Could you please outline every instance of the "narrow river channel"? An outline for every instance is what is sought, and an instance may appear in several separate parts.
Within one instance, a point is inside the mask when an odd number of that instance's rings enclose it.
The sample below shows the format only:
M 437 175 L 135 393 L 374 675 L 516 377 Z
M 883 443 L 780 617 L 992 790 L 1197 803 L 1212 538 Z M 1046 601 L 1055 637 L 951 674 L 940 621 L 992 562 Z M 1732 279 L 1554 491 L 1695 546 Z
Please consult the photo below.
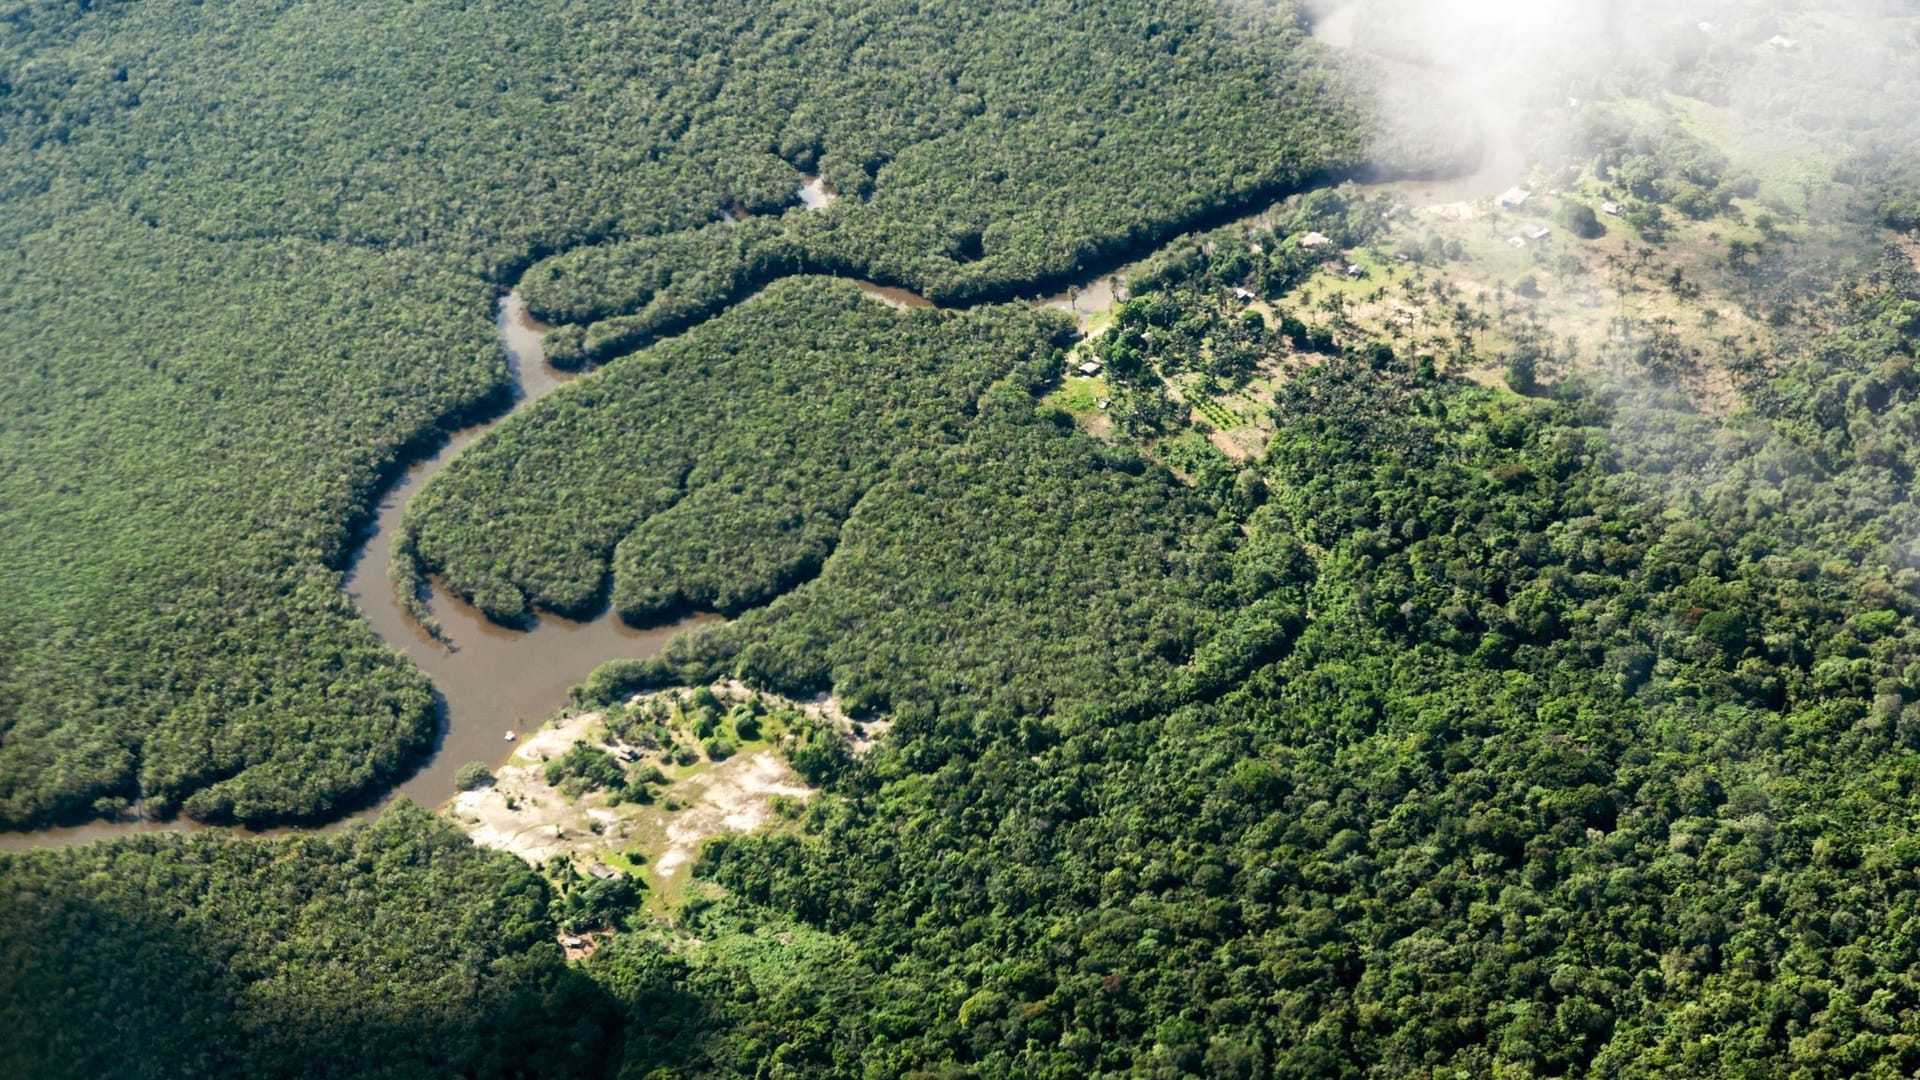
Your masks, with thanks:
M 546 329 L 530 319 L 517 292 L 500 299 L 495 320 L 514 388 L 515 404 L 506 416 L 457 432 L 436 454 L 417 462 L 384 492 L 374 523 L 344 577 L 346 593 L 377 634 L 427 674 L 444 704 L 444 727 L 429 759 L 376 804 L 344 820 L 317 829 L 225 830 L 239 836 L 335 829 L 347 821 L 373 817 L 397 795 L 436 808 L 455 795 L 454 773 L 465 762 L 480 761 L 497 768 L 510 757 L 519 739 L 565 704 L 569 688 L 607 660 L 654 656 L 678 632 L 716 617 L 699 615 L 665 627 L 635 630 L 610 613 L 581 623 L 543 613 L 531 630 L 509 629 L 490 622 L 474 608 L 437 588 L 427 603 L 451 644 L 436 642 L 405 612 L 388 581 L 393 539 L 410 498 L 464 449 L 507 418 L 577 377 L 548 366 L 541 343 Z M 1365 185 L 1370 190 L 1391 190 L 1417 205 L 1460 200 L 1486 200 L 1524 173 L 1525 162 L 1501 117 L 1482 117 L 1489 144 L 1476 172 L 1458 178 Z M 63 846 L 146 832 L 182 832 L 209 827 L 182 817 L 173 821 L 119 820 L 26 832 L 0 832 L 0 852 Z M 1077 287 L 1036 302 L 1086 319 L 1124 299 L 1124 267 L 1095 275 Z M 1336 49 L 1354 49 L 1360 3 L 1335 0 L 1314 24 L 1315 36 Z M 854 282 L 869 297 L 899 309 L 931 306 L 926 299 L 904 289 Z M 823 209 L 836 197 L 819 179 L 810 177 L 796 199 L 807 210 Z M 1272 212 L 1269 207 L 1240 220 L 1249 225 L 1260 223 Z
M 697 617 L 664 627 L 636 631 L 608 611 L 592 621 L 578 622 L 543 613 L 531 629 L 507 629 L 490 621 L 476 609 L 437 588 L 428 603 L 451 645 L 436 642 L 405 612 L 388 579 L 393 539 L 410 498 L 462 451 L 506 418 L 459 431 L 436 455 L 417 463 L 385 493 L 371 534 L 347 573 L 346 592 L 379 636 L 423 670 L 443 697 L 447 721 L 437 753 L 395 791 L 427 806 L 437 806 L 455 794 L 453 775 L 461 764 L 477 760 L 496 767 L 510 757 L 517 736 L 540 724 L 566 701 L 568 689 L 609 659 L 651 657 L 679 630 L 713 618 Z M 510 293 L 500 301 L 496 322 L 517 396 L 511 416 L 574 378 L 545 364 L 542 348 L 543 329 L 530 320 L 518 295 Z
M 637 631 L 609 612 L 587 623 L 542 614 L 530 630 L 507 629 L 491 622 L 473 607 L 437 589 L 428 604 L 451 644 L 436 642 L 406 613 L 388 580 L 393 540 L 410 498 L 463 450 L 507 417 L 459 431 L 433 456 L 417 462 L 384 492 L 375 521 L 345 575 L 346 593 L 377 634 L 427 674 L 443 702 L 443 728 L 432 756 L 375 805 L 345 820 L 371 818 L 398 795 L 435 808 L 455 795 L 454 774 L 461 764 L 478 760 L 496 768 L 512 754 L 519 736 L 538 726 L 566 701 L 569 688 L 607 660 L 653 656 L 678 631 L 716 618 L 699 615 L 665 627 Z M 542 348 L 543 329 L 529 318 L 518 294 L 509 293 L 498 303 L 496 325 L 514 387 L 515 401 L 509 417 L 575 377 L 546 365 Z M 188 818 L 162 822 L 142 820 L 101 821 L 24 833 L 0 833 L 0 851 L 65 846 L 113 836 L 207 828 Z M 264 835 L 250 830 L 230 829 L 235 835 Z M 317 830 L 280 829 L 273 833 Z

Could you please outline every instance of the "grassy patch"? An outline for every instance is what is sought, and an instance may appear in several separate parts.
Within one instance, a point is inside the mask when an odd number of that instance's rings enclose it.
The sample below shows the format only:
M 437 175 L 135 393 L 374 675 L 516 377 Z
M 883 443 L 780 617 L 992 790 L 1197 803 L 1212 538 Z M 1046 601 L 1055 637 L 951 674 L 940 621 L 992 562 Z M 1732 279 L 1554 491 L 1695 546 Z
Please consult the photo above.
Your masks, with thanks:
M 1059 408 L 1078 418 L 1100 412 L 1100 402 L 1110 398 L 1112 389 L 1104 377 L 1086 377 L 1070 373 L 1062 381 L 1059 387 L 1043 397 L 1042 404 Z

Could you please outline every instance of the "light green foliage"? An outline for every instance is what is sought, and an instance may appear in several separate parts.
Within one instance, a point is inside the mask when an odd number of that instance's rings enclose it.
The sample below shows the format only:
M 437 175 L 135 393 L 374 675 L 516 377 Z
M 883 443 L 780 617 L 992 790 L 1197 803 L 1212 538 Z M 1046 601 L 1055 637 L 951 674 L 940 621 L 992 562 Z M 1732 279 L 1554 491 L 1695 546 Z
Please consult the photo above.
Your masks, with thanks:
M 462 791 L 469 791 L 490 785 L 493 781 L 492 769 L 484 762 L 474 761 L 461 765 L 455 775 L 455 786 Z
M 548 762 L 543 772 L 546 782 L 558 788 L 569 797 L 576 798 L 585 791 L 603 789 L 624 789 L 627 782 L 625 771 L 617 760 L 603 749 L 585 742 L 575 742 L 562 755 Z
M 1376 350 L 1332 360 L 1284 388 L 1264 475 L 1274 497 L 1252 520 L 1281 516 L 1307 543 L 1312 621 L 1288 650 L 1213 697 L 1071 730 L 1041 750 L 1017 727 L 955 722 L 901 726 L 867 759 L 836 774 L 845 809 L 817 802 L 803 834 L 739 840 L 715 850 L 706 868 L 737 898 L 842 936 L 894 981 L 866 1009 L 843 1063 L 883 1054 L 893 1070 L 934 1069 L 960 1051 L 987 1074 L 1092 1075 L 1152 1064 L 1207 1075 L 1410 1075 L 1433 1069 L 1566 1075 L 1728 1075 L 1808 1062 L 1811 1076 L 1915 1068 L 1909 1022 L 1893 1006 L 1913 995 L 1909 824 L 1919 816 L 1913 659 L 1920 654 L 1920 578 L 1901 566 L 1920 511 L 1903 477 L 1914 442 L 1903 426 L 1920 382 L 1897 326 L 1920 285 L 1902 262 L 1864 284 L 1822 359 L 1752 387 L 1753 410 L 1710 439 L 1708 422 L 1673 400 L 1568 384 L 1537 401 L 1442 379 Z M 700 1046 L 716 1058 L 738 1051 L 725 1021 Z

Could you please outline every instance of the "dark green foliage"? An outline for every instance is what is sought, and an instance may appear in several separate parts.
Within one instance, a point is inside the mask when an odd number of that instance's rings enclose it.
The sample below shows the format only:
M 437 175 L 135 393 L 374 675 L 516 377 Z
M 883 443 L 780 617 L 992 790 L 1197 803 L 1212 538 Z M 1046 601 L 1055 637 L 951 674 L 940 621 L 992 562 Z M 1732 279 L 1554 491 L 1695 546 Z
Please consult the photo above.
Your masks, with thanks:
M 1853 296 L 1849 329 L 1814 363 L 1786 374 L 1715 440 L 1710 422 L 1663 400 L 1565 385 L 1555 399 L 1525 400 L 1424 374 L 1386 354 L 1337 358 L 1288 386 L 1264 471 L 1271 496 L 1255 525 L 1279 518 L 1305 539 L 1256 559 L 1310 585 L 1314 618 L 1285 655 L 1263 657 L 1252 676 L 1179 709 L 1118 713 L 1039 742 L 1015 723 L 904 720 L 870 757 L 823 774 L 836 791 L 808 809 L 802 834 L 738 840 L 713 848 L 704 866 L 739 902 L 829 933 L 854 957 L 844 1007 L 809 1021 L 745 1007 L 718 972 L 615 953 L 600 973 L 625 1001 L 643 969 L 682 996 L 675 1043 L 628 1043 L 649 1062 L 725 1074 L 784 1039 L 828 1039 L 807 1061 L 817 1075 L 961 1068 L 981 1075 L 1422 1075 L 1440 1070 L 1615 1076 L 1904 1073 L 1916 1068 L 1909 824 L 1920 811 L 1911 671 L 1920 655 L 1920 578 L 1896 561 L 1919 528 L 1905 423 L 1920 392 L 1904 324 L 1920 306 L 1920 282 L 1894 268 Z M 869 677 L 883 688 L 912 685 L 912 667 Z M 723 935 L 733 915 L 692 913 Z
M 619 762 L 604 750 L 585 742 L 576 742 L 562 755 L 549 761 L 543 771 L 546 782 L 575 797 L 586 791 L 602 789 L 623 789 L 626 785 L 626 776 Z
M 564 612 L 591 612 L 609 594 L 624 619 L 652 623 L 690 606 L 733 614 L 773 598 L 816 574 L 838 542 L 843 520 L 898 455 L 956 438 L 987 382 L 1018 370 L 1030 381 L 1049 372 L 1061 326 L 1049 316 L 1009 306 L 965 313 L 895 312 L 838 282 L 811 279 L 782 282 L 718 320 L 547 398 L 464 455 L 418 497 L 408 515 L 415 549 L 426 565 L 496 618 L 519 618 L 528 602 Z
M 97 214 L 39 235 L 0 269 L 0 288 L 14 317 L 0 323 L 9 386 L 0 413 L 0 575 L 9 583 L 13 628 L 0 669 L 0 823 L 88 814 L 96 797 L 145 795 L 150 812 L 184 808 L 201 817 L 255 821 L 336 816 L 350 799 L 392 779 L 407 757 L 430 744 L 434 720 L 429 690 L 361 625 L 326 566 L 344 558 L 348 524 L 409 436 L 484 397 L 499 368 L 485 331 L 486 293 L 426 258 L 290 241 L 237 241 L 215 247 L 143 229 L 121 237 Z M 338 455 L 339 469 L 315 468 L 319 454 Z
M 906 722 L 959 733 L 978 723 L 1044 740 L 1045 718 L 1095 716 L 1200 693 L 1284 644 L 1296 614 L 1273 590 L 1281 582 L 1238 563 L 1239 529 L 1221 522 L 1171 476 L 1127 450 L 1107 447 L 1045 421 L 1026 392 L 1005 386 L 990 393 L 964 442 L 943 452 L 908 457 L 858 504 L 837 551 L 818 579 L 735 621 L 676 641 L 657 662 L 597 692 L 614 696 L 663 672 L 693 683 L 735 673 L 754 685 L 799 697 L 831 688 L 852 711 L 895 711 Z
M 462 764 L 455 774 L 455 786 L 462 791 L 470 791 L 493 784 L 492 769 L 484 762 L 475 761 Z
M 505 405 L 505 369 L 487 333 L 491 291 L 557 251 L 603 266 L 593 244 L 633 244 L 672 281 L 604 279 L 626 311 L 644 290 L 649 332 L 681 326 L 771 275 L 808 267 L 916 282 L 952 297 L 1024 291 L 1219 211 L 1356 164 L 1364 126 L 1283 11 L 1229 14 L 1198 0 L 1143 0 L 1115 7 L 751 3 L 710 8 L 648 3 L 320 5 L 243 0 L 200 4 L 30 3 L 9 8 L 0 37 L 0 250 L 0 357 L 0 570 L 10 608 L 0 658 L 0 824 L 104 813 L 142 798 L 148 811 L 255 822 L 332 816 L 389 782 L 430 744 L 435 720 L 425 681 L 374 640 L 338 593 L 341 569 L 382 478 L 451 427 Z M 552 590 L 559 605 L 586 604 L 614 541 L 598 537 L 556 553 L 568 575 L 507 584 L 515 568 L 467 573 L 489 611 L 513 612 L 522 584 Z M 740 595 L 689 574 L 688 599 L 731 609 L 784 587 L 824 550 L 831 527 L 811 523 L 805 555 L 765 566 Z M 794 207 L 803 173 L 819 171 L 843 196 L 817 215 Z M 733 511 L 783 523 L 803 501 L 742 495 Z M 728 207 L 767 219 L 733 231 L 712 225 Z M 560 278 L 544 269 L 528 285 L 550 307 Z M 677 602 L 657 581 L 635 608 Z M 386 568 L 369 567 L 360 582 L 377 591 Z M 638 341 L 631 326 L 593 346 Z
M 625 927 L 639 907 L 645 887 L 644 883 L 629 874 L 608 871 L 605 867 L 594 867 L 595 873 L 583 873 L 568 862 L 565 866 L 548 868 L 559 894 L 552 905 L 554 916 L 564 931 L 574 933 L 619 929 Z
M 1593 239 L 1604 235 L 1606 229 L 1591 205 L 1571 198 L 1562 200 L 1556 210 L 1555 219 L 1572 234 L 1583 239 Z
M 1316 190 L 1289 200 L 1268 215 L 1270 224 L 1229 226 L 1172 243 L 1130 272 L 1128 290 L 1158 308 L 1153 321 L 1171 322 L 1177 310 L 1187 319 L 1199 315 L 1194 297 L 1171 295 L 1184 286 L 1225 291 L 1244 286 L 1262 297 L 1278 297 L 1344 249 L 1369 244 L 1382 230 L 1393 200 L 1382 195 L 1367 196 L 1351 186 Z M 1303 247 L 1299 241 L 1313 232 L 1328 238 L 1325 246 Z
M 792 53 L 780 89 L 793 115 L 776 118 L 761 100 L 750 109 L 732 99 L 762 88 L 726 83 L 709 109 L 741 132 L 737 145 L 778 145 L 788 161 L 819 169 L 843 197 L 822 212 L 792 212 L 674 234 L 643 235 L 563 254 L 536 267 L 524 284 L 533 311 L 556 321 L 590 325 L 559 338 L 565 358 L 586 360 L 617 354 L 708 313 L 775 276 L 800 272 L 851 274 L 912 287 L 942 304 L 1036 293 L 1227 208 L 1297 189 L 1312 176 L 1358 165 L 1359 131 L 1334 108 L 1329 73 L 1315 69 L 1287 10 L 1236 13 L 1229 22 L 1203 8 L 1173 3 L 1086 8 L 1057 4 L 991 10 L 944 3 L 849 13 L 785 39 Z M 776 7 L 752 35 L 767 37 L 800 11 Z
M 613 602 L 636 619 L 694 604 L 742 614 L 646 662 L 597 671 L 582 698 L 729 674 L 894 721 L 864 757 L 826 720 L 782 715 L 782 748 L 820 794 L 770 834 L 712 844 L 672 950 L 637 930 L 634 880 L 559 872 L 560 892 L 404 807 L 373 828 L 262 843 L 154 838 L 0 861 L 0 1072 L 30 1076 L 612 1073 L 715 1076 L 1906 1076 L 1919 1068 L 1914 821 L 1920 821 L 1918 283 L 1898 261 L 1835 303 L 1846 325 L 1807 357 L 1743 384 L 1750 407 L 1722 423 L 1649 392 L 1562 381 L 1532 399 L 1451 380 L 1383 345 L 1248 322 L 1228 294 L 1282 288 L 1312 262 L 1278 235 L 1266 248 L 1184 246 L 1149 268 L 1107 349 L 1118 423 L 1193 482 L 1035 411 L 1031 393 L 1055 366 L 1058 326 L 1022 309 L 892 315 L 838 286 L 793 281 L 680 341 L 615 364 L 476 446 L 414 518 L 422 554 L 499 617 Z M 561 248 L 527 283 L 574 360 L 627 350 L 799 269 L 871 274 L 959 298 L 1018 291 L 1346 159 L 1362 133 L 1326 105 L 1288 26 L 1207 6 L 800 8 L 283 7 L 261 4 L 23 6 L 0 37 L 0 195 L 9 396 L 0 402 L 0 569 L 16 603 L 0 637 L 0 817 L 13 822 L 148 801 L 212 816 L 322 815 L 378 783 L 432 731 L 427 690 L 359 627 L 336 589 L 349 526 L 403 450 L 500 399 L 484 287 Z M 1290 344 L 1327 358 L 1280 388 L 1266 460 L 1236 468 L 1181 433 L 1158 372 L 1231 380 Z M 1661 132 L 1603 140 L 1637 228 L 1720 211 L 1747 184 L 1696 142 Z M 627 928 L 586 967 L 626 1016 L 615 1042 L 602 998 L 558 966 L 552 916 L 573 930 Z M 554 763 L 560 782 L 648 798 L 651 775 L 585 748 Z M 821 169 L 845 195 L 830 212 L 781 215 L 802 169 Z M 1321 230 L 1364 236 L 1365 206 L 1327 195 L 1297 204 Z M 697 690 L 685 720 L 715 744 L 748 725 Z M 657 716 L 621 714 L 610 727 L 687 765 Z M 711 224 L 722 206 L 761 216 L 738 227 Z
M 523 1075 L 534 1061 L 543 1076 L 600 1074 L 612 1019 L 595 987 L 564 969 L 547 913 L 543 881 L 511 856 L 480 850 L 425 811 L 403 803 L 372 826 L 354 826 L 338 834 L 245 842 L 214 836 L 145 836 L 76 850 L 0 858 L 0 1073 L 16 1077 L 335 1076 Z

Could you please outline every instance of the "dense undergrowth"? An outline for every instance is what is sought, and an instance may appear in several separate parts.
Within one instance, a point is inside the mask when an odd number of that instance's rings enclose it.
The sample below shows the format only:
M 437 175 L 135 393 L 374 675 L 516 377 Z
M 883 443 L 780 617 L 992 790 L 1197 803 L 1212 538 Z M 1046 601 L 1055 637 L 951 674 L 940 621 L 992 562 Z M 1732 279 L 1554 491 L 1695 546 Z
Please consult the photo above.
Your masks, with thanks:
M 334 836 L 143 838 L 0 859 L 0 1072 L 23 1075 L 1222 1076 L 1879 1076 L 1920 1070 L 1916 947 L 1920 749 L 1920 282 L 1903 256 L 1821 300 L 1835 328 L 1802 357 L 1751 357 L 1717 416 L 1654 384 L 1508 376 L 1527 393 L 1475 384 L 1388 342 L 1248 314 L 1236 287 L 1270 296 L 1313 268 L 1281 229 L 1251 246 L 1190 244 L 1147 268 L 1098 351 L 1113 404 L 1104 441 L 1033 398 L 1058 368 L 1059 323 L 1020 307 L 894 314 L 831 282 L 787 281 L 681 339 L 619 361 L 502 427 L 430 488 L 410 523 L 409 550 L 501 619 L 610 601 L 643 621 L 692 605 L 734 613 L 649 662 L 608 665 L 581 687 L 583 703 L 729 675 L 794 696 L 825 690 L 893 725 L 864 756 L 821 721 L 790 748 L 818 795 L 776 832 L 709 845 L 685 905 L 656 927 L 620 881 L 565 896 L 409 806 Z M 869 273 L 970 297 L 1073 268 L 1110 242 L 1337 159 L 1304 124 L 1298 158 L 1225 160 L 1275 143 L 1223 134 L 1192 71 L 1263 71 L 1219 25 L 1197 9 L 965 11 L 595 11 L 583 33 L 529 17 L 506 42 L 475 12 L 144 5 L 15 8 L 0 39 L 0 233 L 31 255 L 0 269 L 8 377 L 0 406 L 0 567 L 17 603 L 0 634 L 0 809 L 9 823 L 109 808 L 133 794 L 216 818 L 322 814 L 381 781 L 426 731 L 429 690 L 359 627 L 337 589 L 346 529 L 410 439 L 500 401 L 486 287 L 549 249 L 595 241 L 527 279 L 583 348 L 624 349 L 799 268 Z M 1244 465 L 1207 452 L 1159 381 L 1281 370 L 1266 453 Z M 1693 138 L 1649 139 L 1603 165 L 1647 205 L 1719 212 L 1745 189 Z M 1121 134 L 1146 200 L 1081 211 L 1120 171 L 1075 170 L 1078 90 L 1147 109 L 1164 147 Z M 835 211 L 708 227 L 722 205 L 771 217 L 815 167 L 842 189 Z M 557 926 L 622 930 L 573 970 L 554 949 Z M 1899 169 L 1882 162 L 1880 217 L 1901 224 Z M 985 146 L 1031 168 L 973 182 Z M 1179 193 L 1186 159 L 1216 186 Z
M 728 315 L 545 399 L 459 459 L 410 508 L 403 545 L 496 620 L 519 621 L 532 605 L 563 612 L 588 613 L 608 602 L 629 622 L 658 622 L 691 607 L 738 614 L 814 576 L 836 545 L 846 517 L 895 460 L 958 439 L 988 383 L 1008 377 L 1030 385 L 1050 376 L 1071 330 L 1059 317 L 1010 306 L 959 313 L 895 311 L 861 296 L 852 285 L 818 278 L 781 282 Z
M 653 662 L 607 664 L 581 691 L 588 702 L 609 700 L 662 681 L 697 683 L 734 674 L 759 687 L 798 697 L 832 690 L 855 713 L 885 713 L 907 727 L 991 724 L 1039 747 L 1056 739 L 1055 725 L 1090 723 L 1191 698 L 1241 674 L 1257 659 L 1282 650 L 1299 619 L 1299 598 L 1275 591 L 1282 578 L 1272 564 L 1298 559 L 1297 545 L 1282 530 L 1258 529 L 1249 539 L 1157 465 L 1124 448 L 1107 447 L 1077 432 L 1058 414 L 1036 414 L 1029 394 L 1009 386 L 992 391 L 963 441 L 948 450 L 906 458 L 860 502 L 821 577 L 734 622 L 679 639 Z
M 638 912 L 606 916 L 629 928 L 582 968 L 597 990 L 558 985 L 539 1000 L 566 1005 L 573 1057 L 549 1051 L 541 1067 L 668 1075 L 1180 1076 L 1539 1075 L 1846 1075 L 1910 1072 L 1920 1009 L 1912 948 L 1920 586 L 1911 551 L 1920 382 L 1912 347 L 1920 280 L 1899 257 L 1837 297 L 1840 327 L 1817 352 L 1752 380 L 1743 412 L 1711 419 L 1658 388 L 1565 381 L 1530 398 L 1451 377 L 1375 343 L 1353 342 L 1281 387 L 1269 451 L 1232 481 L 1184 488 L 1152 462 L 1069 429 L 1016 382 L 990 389 L 953 439 L 895 459 L 855 507 L 816 579 L 647 665 L 608 668 L 585 691 L 610 698 L 650 681 L 731 675 L 796 692 L 828 685 L 896 722 L 865 758 L 813 732 L 802 764 L 824 791 L 781 833 L 713 844 L 677 936 L 648 933 Z M 72 930 L 45 926 L 46 897 L 77 888 L 82 860 L 147 858 L 151 841 L 4 861 L 26 920 L 7 951 L 31 958 Z M 307 894 L 324 905 L 366 864 L 356 832 L 338 840 L 180 846 L 223 866 L 293 851 L 335 868 Z M 1217 282 L 1168 278 L 1162 297 L 1210 338 L 1239 317 L 1206 302 Z M 498 914 L 503 880 L 446 899 L 449 911 Z M 259 1008 L 231 983 L 188 972 L 216 1019 L 224 999 Z M 202 1060 L 203 1043 L 155 1038 L 154 1061 Z M 362 946 L 325 936 L 283 947 L 333 959 Z M 149 963 L 139 922 L 98 931 Z M 140 876 L 115 863 L 83 881 L 111 892 Z M 169 877 L 153 896 L 229 895 Z M 62 1022 L 32 1012 L 3 1030 L 35 1032 Z M 85 966 L 61 977 L 97 989 L 110 975 Z M 397 923 L 392 945 L 442 936 Z

